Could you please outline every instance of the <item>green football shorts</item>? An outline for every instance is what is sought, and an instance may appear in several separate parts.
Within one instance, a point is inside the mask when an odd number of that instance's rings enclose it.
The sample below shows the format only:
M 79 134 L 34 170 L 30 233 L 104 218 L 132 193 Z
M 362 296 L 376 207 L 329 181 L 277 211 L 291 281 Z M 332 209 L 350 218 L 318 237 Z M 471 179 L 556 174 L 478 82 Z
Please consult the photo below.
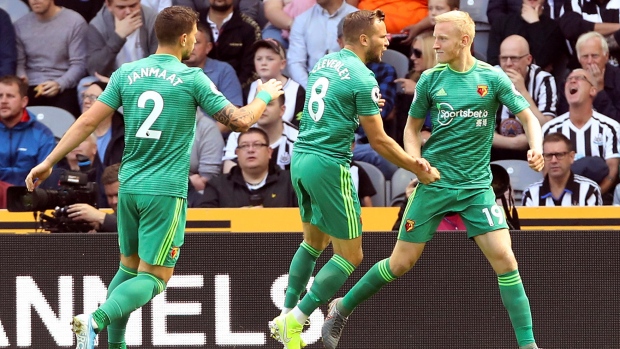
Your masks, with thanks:
M 174 267 L 179 257 L 180 248 L 184 241 L 187 205 L 186 199 L 168 196 L 119 193 L 117 214 L 118 224 L 118 236 L 121 255 L 130 256 L 138 253 L 140 259 L 152 265 Z
M 353 239 L 361 236 L 361 210 L 357 192 L 352 182 L 349 165 L 343 165 L 329 157 L 306 153 L 299 153 L 295 152 L 292 158 L 291 171 L 291 177 L 293 186 L 297 195 L 302 222 L 313 224 L 326 234 L 339 239 Z
M 483 234 L 508 227 L 503 209 L 496 204 L 494 192 L 491 187 L 484 189 L 453 189 L 419 184 L 415 191 L 410 197 L 405 210 L 399 231 L 398 239 L 416 243 L 423 243 L 431 240 L 444 216 L 449 213 L 459 213 L 466 227 L 468 239 Z

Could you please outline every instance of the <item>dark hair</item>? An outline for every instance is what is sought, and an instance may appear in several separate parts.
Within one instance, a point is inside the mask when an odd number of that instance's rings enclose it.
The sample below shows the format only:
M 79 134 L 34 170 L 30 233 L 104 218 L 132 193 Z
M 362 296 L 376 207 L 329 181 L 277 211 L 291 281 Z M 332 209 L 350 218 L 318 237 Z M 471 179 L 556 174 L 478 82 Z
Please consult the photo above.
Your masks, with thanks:
M 120 163 L 116 163 L 107 167 L 104 169 L 102 174 L 101 181 L 103 185 L 108 185 L 113 184 L 119 181 L 118 176 L 119 175 Z
M 380 22 L 384 21 L 385 15 L 383 11 L 379 9 L 373 11 L 363 10 L 353 12 L 345 16 L 343 23 L 343 36 L 346 43 L 352 44 L 356 43 L 361 35 L 364 34 L 368 35 L 372 33 L 371 31 L 376 20 Z
M 454 10 L 459 9 L 460 5 L 460 0 L 446 0 L 447 4 L 450 10 Z
M 8 85 L 12 85 L 14 84 L 18 86 L 19 94 L 20 92 L 21 97 L 27 96 L 28 94 L 28 86 L 23 80 L 16 76 L 12 75 L 7 75 L 0 78 L 0 84 Z
M 179 37 L 184 34 L 188 34 L 191 32 L 198 21 L 198 13 L 190 8 L 183 6 L 171 6 L 163 10 L 157 15 L 154 27 L 157 38 L 161 45 L 175 45 Z
M 267 144 L 270 144 L 268 135 L 267 134 L 265 131 L 259 128 L 255 127 L 252 127 L 247 130 L 247 131 L 240 133 L 239 138 L 238 136 L 237 142 L 238 144 L 241 140 L 241 138 L 243 135 L 250 134 L 260 134 L 264 139 Z
M 551 133 L 544 137 L 543 142 L 543 146 L 545 143 L 552 142 L 564 142 L 566 145 L 569 152 L 573 151 L 573 147 L 572 143 L 566 136 L 561 133 Z
M 285 105 L 285 94 L 283 93 L 276 99 L 282 107 L 282 105 Z
M 213 34 L 211 26 L 202 22 L 198 22 L 197 25 L 197 31 L 204 33 L 207 37 L 207 42 L 212 43 L 213 43 Z

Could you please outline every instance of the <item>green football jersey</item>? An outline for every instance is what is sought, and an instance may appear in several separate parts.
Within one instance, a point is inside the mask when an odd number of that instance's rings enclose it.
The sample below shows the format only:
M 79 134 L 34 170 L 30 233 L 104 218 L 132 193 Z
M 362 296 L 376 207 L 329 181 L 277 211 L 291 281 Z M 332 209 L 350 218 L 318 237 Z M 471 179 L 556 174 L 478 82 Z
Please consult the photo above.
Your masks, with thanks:
M 359 117 L 368 116 L 379 114 L 378 102 L 379 98 L 379 88 L 373 72 L 366 67 L 356 54 L 346 48 L 337 52 L 329 54 L 320 59 L 309 74 L 305 103 L 301 120 L 299 134 L 295 143 L 294 152 L 309 153 L 329 156 L 344 164 L 349 164 L 352 157 L 351 146 L 354 139 L 354 133 L 359 125 Z
M 517 90 L 504 72 L 484 62 L 478 61 L 466 72 L 456 72 L 446 64 L 440 64 L 424 72 L 417 83 L 416 90 L 409 112 L 410 117 L 425 118 L 429 110 L 432 122 L 432 133 L 422 149 L 422 156 L 441 172 L 441 179 L 433 184 L 441 187 L 458 188 L 489 188 L 492 178 L 489 163 L 495 125 L 495 116 L 500 103 L 506 105 L 512 114 L 516 114 L 528 108 L 529 104 Z
M 119 175 L 120 187 L 119 192 L 124 193 L 162 195 L 186 198 L 187 194 L 190 157 L 190 153 L 194 138 L 196 108 L 200 105 L 210 116 L 218 112 L 229 103 L 200 68 L 189 68 L 172 55 L 156 54 L 131 63 L 124 64 L 112 74 L 110 82 L 98 100 L 115 109 L 123 107 L 125 127 L 125 145 Z

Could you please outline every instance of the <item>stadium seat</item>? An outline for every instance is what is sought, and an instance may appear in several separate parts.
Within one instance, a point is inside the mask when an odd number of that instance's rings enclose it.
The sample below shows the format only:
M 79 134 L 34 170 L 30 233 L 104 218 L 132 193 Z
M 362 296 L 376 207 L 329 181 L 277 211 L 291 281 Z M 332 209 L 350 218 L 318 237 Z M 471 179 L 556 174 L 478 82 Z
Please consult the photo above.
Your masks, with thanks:
M 391 196 L 389 202 L 389 206 L 398 206 L 406 199 L 405 195 L 405 191 L 408 184 L 415 178 L 417 178 L 415 174 L 409 171 L 402 168 L 398 168 L 395 172 L 392 177 L 391 182 Z
M 513 189 L 515 201 L 517 205 L 521 205 L 522 193 L 526 189 L 532 184 L 544 178 L 542 172 L 536 172 L 530 168 L 527 161 L 523 160 L 498 160 L 491 163 L 496 164 L 505 168 L 510 178 L 511 185 Z
M 13 23 L 26 14 L 30 11 L 29 7 L 24 2 L 17 0 L 0 0 L 0 8 L 4 9 L 10 16 Z
M 37 120 L 47 126 L 52 132 L 57 139 L 60 139 L 73 123 L 76 119 L 72 114 L 65 110 L 54 106 L 30 106 L 26 108 L 36 116 Z
M 394 67 L 398 78 L 405 78 L 409 70 L 409 58 L 402 53 L 392 49 L 388 49 L 383 53 L 382 62 L 386 63 Z
M 356 161 L 354 162 L 364 169 L 368 175 L 376 191 L 375 195 L 371 197 L 372 204 L 376 207 L 382 207 L 386 205 L 386 183 L 385 178 L 382 172 L 376 167 L 372 164 L 360 161 Z

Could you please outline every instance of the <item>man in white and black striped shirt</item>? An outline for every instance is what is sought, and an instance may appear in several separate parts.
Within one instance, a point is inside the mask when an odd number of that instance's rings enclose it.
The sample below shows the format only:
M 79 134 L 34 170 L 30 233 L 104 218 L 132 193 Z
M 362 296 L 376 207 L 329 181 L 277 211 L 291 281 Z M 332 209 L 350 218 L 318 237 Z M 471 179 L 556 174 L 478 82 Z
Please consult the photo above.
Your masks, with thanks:
M 592 103 L 597 93 L 591 74 L 582 69 L 576 69 L 569 74 L 565 86 L 565 92 L 570 111 L 549 122 L 542 127 L 543 136 L 557 132 L 561 133 L 569 139 L 576 154 L 576 159 L 589 156 L 602 157 L 606 161 L 610 174 L 599 183 L 603 195 L 614 188 L 618 177 L 618 169 L 620 154 L 620 145 L 619 140 L 620 124 L 614 120 L 593 110 Z
M 543 141 L 543 156 L 545 160 L 544 170 L 547 174 L 543 180 L 535 183 L 525 190 L 523 194 L 523 206 L 598 206 L 602 205 L 602 198 L 600 188 L 595 182 L 585 177 L 574 174 L 571 170 L 571 166 L 574 161 L 575 153 L 572 148 L 571 142 L 567 137 L 560 133 L 551 133 L 546 136 Z
M 519 93 L 530 103 L 530 108 L 542 126 L 542 125 L 556 117 L 557 95 L 556 84 L 553 76 L 532 62 L 532 55 L 530 54 L 528 42 L 522 37 L 518 35 L 511 35 L 504 40 L 501 45 L 499 58 L 500 66 L 510 79 Z M 496 132 L 494 136 L 491 160 L 516 159 L 527 160 L 527 151 L 529 147 L 523 127 L 517 118 L 503 105 L 498 110 L 496 116 Z

